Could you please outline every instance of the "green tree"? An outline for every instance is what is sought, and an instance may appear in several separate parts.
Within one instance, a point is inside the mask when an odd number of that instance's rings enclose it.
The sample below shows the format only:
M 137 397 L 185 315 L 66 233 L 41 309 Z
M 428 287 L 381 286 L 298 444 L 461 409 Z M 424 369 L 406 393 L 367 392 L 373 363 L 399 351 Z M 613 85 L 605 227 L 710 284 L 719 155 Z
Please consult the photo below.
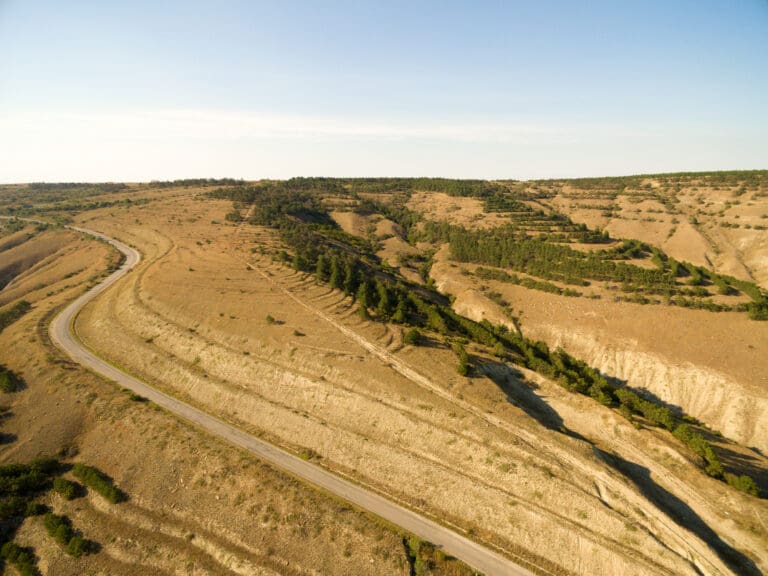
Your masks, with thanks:
M 413 327 L 404 334 L 403 338 L 403 342 L 408 345 L 417 346 L 420 344 L 421 338 L 421 334 L 418 328 Z
M 453 349 L 457 356 L 458 360 L 457 372 L 462 376 L 466 376 L 469 374 L 471 366 L 470 367 L 469 356 L 464 346 L 458 342 L 453 343 Z

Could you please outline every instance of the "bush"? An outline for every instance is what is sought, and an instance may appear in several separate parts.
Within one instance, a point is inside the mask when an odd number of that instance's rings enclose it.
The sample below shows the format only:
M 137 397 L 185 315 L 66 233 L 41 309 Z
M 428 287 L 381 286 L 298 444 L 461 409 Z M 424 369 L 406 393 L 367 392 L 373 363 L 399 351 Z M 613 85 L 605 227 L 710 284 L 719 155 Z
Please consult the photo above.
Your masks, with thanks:
M 125 493 L 115 486 L 112 480 L 107 476 L 95 468 L 77 462 L 73 467 L 72 473 L 87 486 L 100 494 L 111 503 L 118 503 L 127 499 Z
M 416 328 L 412 328 L 405 333 L 403 337 L 403 343 L 414 346 L 418 346 L 421 340 L 421 335 L 420 331 Z
M 22 300 L 15 304 L 11 307 L 4 311 L 0 312 L 0 333 L 8 326 L 20 318 L 32 308 L 29 302 Z
M 79 536 L 73 536 L 69 541 L 67 545 L 65 550 L 68 555 L 78 558 L 83 555 L 88 553 L 89 549 L 89 545 L 88 541 Z
M 78 557 L 88 553 L 91 549 L 91 543 L 77 534 L 75 532 L 68 517 L 64 516 L 60 516 L 50 512 L 45 515 L 44 521 L 44 525 L 48 533 L 64 548 L 66 553 L 74 557 Z
M 470 368 L 469 357 L 463 345 L 459 343 L 456 343 L 453 345 L 453 349 L 457 356 L 459 362 L 457 367 L 457 371 L 459 375 L 463 376 L 467 376 L 470 372 Z
M 44 514 L 48 511 L 48 507 L 42 503 L 30 501 L 27 503 L 24 515 L 28 517 L 33 516 L 38 516 Z
M 0 520 L 4 520 L 25 515 L 26 510 L 26 500 L 24 497 L 16 495 L 11 495 L 0 498 Z
M 0 364 L 0 391 L 7 393 L 15 392 L 22 386 L 22 379 L 12 371 Z
M 77 496 L 79 485 L 76 483 L 61 477 L 56 477 L 53 482 L 53 489 L 67 500 L 71 500 Z
M 0 556 L 8 562 L 14 565 L 21 576 L 36 576 L 38 572 L 34 555 L 31 549 L 21 547 L 12 542 L 6 542 L 0 550 Z
M 55 539 L 61 546 L 67 546 L 69 542 L 74 535 L 69 518 L 65 516 L 60 516 L 50 512 L 44 516 L 44 525 L 49 535 Z
M 760 491 L 758 486 L 750 476 L 746 475 L 737 476 L 733 474 L 728 473 L 724 475 L 727 483 L 737 489 L 748 494 L 759 497 L 760 495 Z

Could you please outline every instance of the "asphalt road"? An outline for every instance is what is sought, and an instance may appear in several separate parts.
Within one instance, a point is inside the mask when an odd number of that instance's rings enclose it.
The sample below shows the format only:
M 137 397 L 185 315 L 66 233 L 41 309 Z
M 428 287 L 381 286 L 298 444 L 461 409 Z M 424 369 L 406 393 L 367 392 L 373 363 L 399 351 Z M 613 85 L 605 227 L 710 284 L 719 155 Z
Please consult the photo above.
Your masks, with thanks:
M 321 488 L 410 532 L 436 545 L 446 552 L 487 575 L 534 576 L 530 572 L 507 558 L 447 528 L 368 490 L 339 477 L 315 465 L 246 433 L 190 405 L 156 390 L 149 385 L 123 372 L 95 355 L 83 346 L 73 334 L 73 320 L 84 305 L 128 273 L 139 263 L 141 257 L 138 251 L 120 242 L 94 231 L 73 227 L 74 230 L 94 236 L 111 244 L 127 257 L 121 268 L 67 306 L 52 322 L 49 330 L 53 342 L 74 360 L 110 380 L 148 399 L 163 408 L 213 434 L 248 451 L 279 469 Z

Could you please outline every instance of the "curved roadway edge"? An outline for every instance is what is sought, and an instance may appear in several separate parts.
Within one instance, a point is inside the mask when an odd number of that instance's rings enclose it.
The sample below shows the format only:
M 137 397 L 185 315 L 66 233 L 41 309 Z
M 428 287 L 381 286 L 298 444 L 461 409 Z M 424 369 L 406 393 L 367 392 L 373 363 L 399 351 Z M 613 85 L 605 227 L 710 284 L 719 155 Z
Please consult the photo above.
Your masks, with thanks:
M 125 373 L 93 354 L 76 339 L 73 333 L 73 321 L 81 309 L 91 300 L 125 275 L 141 261 L 139 251 L 93 230 L 69 227 L 76 231 L 93 236 L 109 243 L 125 255 L 126 259 L 121 268 L 67 306 L 51 323 L 49 330 L 52 341 L 75 361 L 89 368 L 104 377 L 148 399 L 166 410 L 235 445 L 240 447 L 289 474 L 315 485 L 432 543 L 474 568 L 490 576 L 534 576 L 531 572 L 507 558 L 377 494 L 363 488 L 261 440 L 186 403 L 162 393 L 136 378 Z

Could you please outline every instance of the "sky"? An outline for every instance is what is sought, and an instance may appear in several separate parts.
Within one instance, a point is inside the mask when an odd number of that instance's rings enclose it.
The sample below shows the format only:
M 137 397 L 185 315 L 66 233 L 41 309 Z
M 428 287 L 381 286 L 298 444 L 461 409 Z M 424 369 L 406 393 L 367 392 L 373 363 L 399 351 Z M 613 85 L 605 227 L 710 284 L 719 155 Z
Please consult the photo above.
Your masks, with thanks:
M 295 176 L 426 176 L 530 179 L 705 170 L 768 168 L 768 0 L 625 0 L 323 1 L 69 0 L 0 0 L 0 182 L 57 181 L 140 181 L 203 177 L 284 178 Z

